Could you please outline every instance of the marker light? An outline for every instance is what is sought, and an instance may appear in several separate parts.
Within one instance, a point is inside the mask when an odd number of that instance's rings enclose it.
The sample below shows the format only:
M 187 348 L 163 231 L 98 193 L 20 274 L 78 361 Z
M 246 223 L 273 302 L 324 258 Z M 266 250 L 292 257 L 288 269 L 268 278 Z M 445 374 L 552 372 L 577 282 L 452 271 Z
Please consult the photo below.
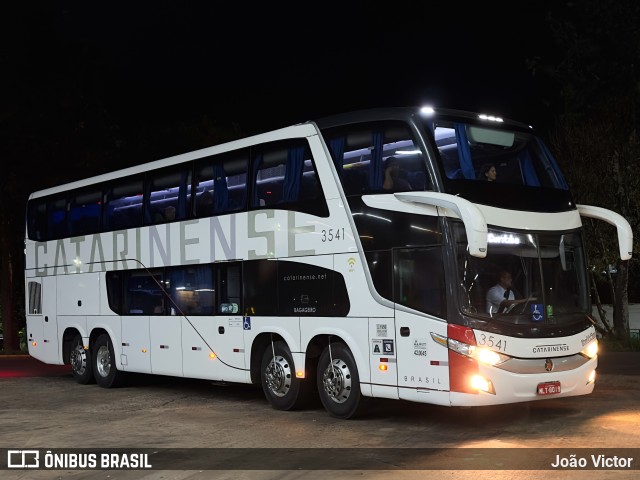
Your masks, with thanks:
M 471 379 L 471 386 L 475 389 L 488 393 L 495 395 L 495 391 L 493 385 L 491 381 L 485 378 L 480 375 L 474 375 Z
M 305 372 L 303 371 L 296 371 L 296 377 L 299 378 L 304 378 L 305 376 Z
M 421 108 L 420 112 L 423 114 L 427 115 L 431 115 L 435 113 L 435 111 L 433 107 L 431 106 L 425 106 Z
M 37 342 L 35 340 L 32 344 L 33 347 L 36 347 L 37 346 Z
M 144 349 L 141 349 L 142 354 L 143 353 L 147 353 L 147 349 L 146 348 L 142 348 Z
M 587 385 L 592 383 L 595 382 L 596 376 L 596 372 L 594 369 L 590 374 L 588 378 Z
M 384 363 L 380 363 L 378 368 L 379 368 L 380 371 L 387 371 L 388 369 L 388 365 Z
M 598 343 L 597 339 L 593 341 L 583 349 L 580 353 L 588 358 L 593 358 L 597 355 L 598 351 Z
M 214 352 L 212 352 L 209 354 L 209 358 L 213 360 L 216 359 L 217 356 L 216 355 Z

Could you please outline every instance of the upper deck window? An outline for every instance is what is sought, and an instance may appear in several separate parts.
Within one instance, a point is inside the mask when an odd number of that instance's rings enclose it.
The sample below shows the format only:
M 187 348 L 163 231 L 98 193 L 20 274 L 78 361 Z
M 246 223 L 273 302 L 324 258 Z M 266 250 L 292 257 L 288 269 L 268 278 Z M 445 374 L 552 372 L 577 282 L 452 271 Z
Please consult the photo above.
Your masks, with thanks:
M 528 133 L 494 129 L 458 123 L 448 123 L 435 124 L 434 135 L 441 159 L 441 165 L 443 172 L 448 179 L 455 180 L 461 179 L 493 182 L 513 185 L 567 189 L 566 183 L 552 156 L 538 138 Z
M 414 136 L 407 125 L 402 122 L 371 122 L 327 129 L 323 133 L 347 196 L 371 193 L 388 193 L 404 191 L 423 191 L 432 189 L 422 153 L 414 140 Z
M 453 121 L 437 121 L 427 127 L 433 132 L 439 155 L 436 160 L 443 182 L 444 192 L 462 197 L 475 203 L 516 210 L 548 212 L 566 211 L 575 209 L 567 184 L 553 156 L 543 142 L 531 132 L 506 128 L 502 129 Z

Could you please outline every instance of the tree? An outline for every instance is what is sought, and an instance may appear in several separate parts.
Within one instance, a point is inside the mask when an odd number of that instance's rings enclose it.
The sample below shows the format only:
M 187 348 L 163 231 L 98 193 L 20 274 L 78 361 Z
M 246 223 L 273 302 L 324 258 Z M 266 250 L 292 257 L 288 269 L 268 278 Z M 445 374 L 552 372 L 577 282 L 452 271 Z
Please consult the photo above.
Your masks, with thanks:
M 637 106 L 640 94 L 640 79 L 636 66 L 640 58 L 640 7 L 631 0 L 615 1 L 587 0 L 577 4 L 568 2 L 548 15 L 548 25 L 558 48 L 556 57 L 536 58 L 529 65 L 538 76 L 552 81 L 558 94 L 548 99 L 555 109 L 558 118 L 550 132 L 552 146 L 565 172 L 577 203 L 598 205 L 621 213 L 630 223 L 635 234 L 634 249 L 638 253 L 638 234 L 640 223 L 640 193 L 638 175 L 640 168 L 639 114 Z M 599 308 L 604 332 L 623 338 L 628 338 L 628 300 L 640 301 L 640 290 L 628 291 L 629 279 L 634 286 L 640 281 L 640 273 L 637 260 L 619 261 L 616 232 L 613 228 L 600 222 L 587 221 L 586 228 L 594 287 L 602 284 L 614 307 L 613 329 Z M 599 302 L 598 291 L 593 297 Z

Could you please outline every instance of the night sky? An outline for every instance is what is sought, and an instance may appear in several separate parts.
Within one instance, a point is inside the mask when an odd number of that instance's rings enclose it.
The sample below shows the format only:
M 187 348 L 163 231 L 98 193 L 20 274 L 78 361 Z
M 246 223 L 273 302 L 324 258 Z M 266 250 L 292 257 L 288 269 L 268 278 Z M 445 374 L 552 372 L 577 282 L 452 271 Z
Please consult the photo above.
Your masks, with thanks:
M 154 126 L 205 115 L 221 123 L 235 124 L 245 133 L 257 133 L 326 115 L 359 108 L 429 104 L 498 114 L 531 123 L 546 121 L 549 114 L 545 100 L 549 93 L 526 67 L 528 58 L 553 56 L 551 37 L 545 23 L 546 2 L 484 2 L 477 8 L 448 1 L 448 7 L 426 2 L 390 2 L 384 4 L 316 2 L 312 4 L 271 2 L 258 6 L 243 2 L 231 5 L 214 2 L 156 2 L 57 2 L 39 7 L 12 6 L 4 19 L 4 33 L 8 42 L 8 66 L 4 92 L 8 102 L 38 114 L 39 105 L 67 96 L 67 101 L 99 105 L 121 128 L 132 128 L 140 122 Z

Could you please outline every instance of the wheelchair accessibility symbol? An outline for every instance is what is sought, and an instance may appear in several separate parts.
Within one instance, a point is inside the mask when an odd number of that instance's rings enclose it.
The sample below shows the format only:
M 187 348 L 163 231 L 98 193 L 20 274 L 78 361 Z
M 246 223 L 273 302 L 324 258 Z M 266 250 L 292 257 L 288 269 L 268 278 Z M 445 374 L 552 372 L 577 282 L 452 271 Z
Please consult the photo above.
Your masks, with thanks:
M 531 306 L 532 316 L 532 320 L 535 321 L 539 321 L 543 320 L 543 305 L 541 304 L 532 304 Z
M 243 330 L 251 330 L 251 322 L 250 317 L 244 317 L 243 320 Z

